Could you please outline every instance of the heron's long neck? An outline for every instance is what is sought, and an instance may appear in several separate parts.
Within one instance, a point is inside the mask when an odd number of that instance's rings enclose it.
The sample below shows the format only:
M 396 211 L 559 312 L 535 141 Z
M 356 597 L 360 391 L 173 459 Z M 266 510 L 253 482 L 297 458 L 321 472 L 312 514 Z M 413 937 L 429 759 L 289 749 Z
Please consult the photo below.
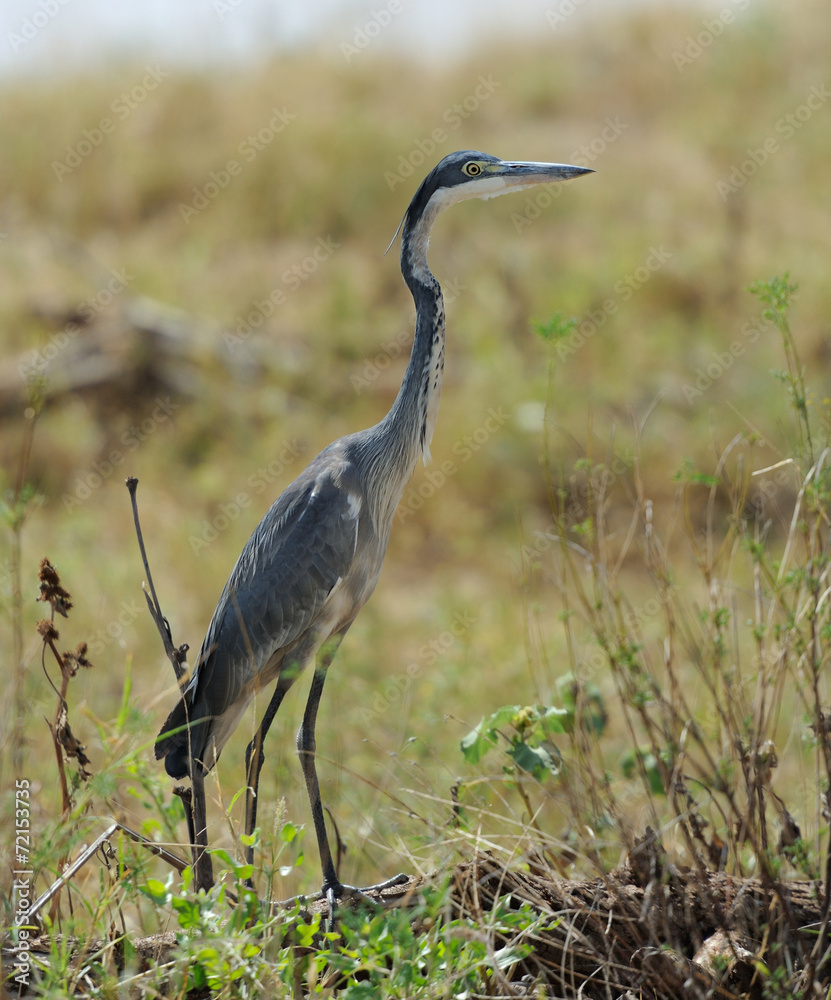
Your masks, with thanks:
M 392 466 L 389 471 L 393 476 L 401 477 L 401 491 L 412 474 L 419 454 L 427 461 L 431 455 L 429 449 L 438 413 L 444 365 L 445 343 L 445 316 L 443 299 L 439 283 L 429 269 L 426 255 L 429 230 L 434 218 L 423 215 L 414 227 L 405 222 L 402 237 L 401 264 L 402 273 L 415 301 L 416 319 L 414 341 L 406 373 L 394 404 L 379 428 L 386 437 Z

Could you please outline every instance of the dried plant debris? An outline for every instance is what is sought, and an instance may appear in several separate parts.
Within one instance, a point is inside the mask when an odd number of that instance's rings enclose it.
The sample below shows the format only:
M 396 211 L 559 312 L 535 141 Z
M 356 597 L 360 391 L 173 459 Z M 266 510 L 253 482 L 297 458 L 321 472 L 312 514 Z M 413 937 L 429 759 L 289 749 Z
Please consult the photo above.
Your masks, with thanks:
M 545 995 L 603 1000 L 633 996 L 641 1000 L 706 1000 L 716 997 L 750 1000 L 797 994 L 763 991 L 766 977 L 759 972 L 786 966 L 792 970 L 807 969 L 817 936 L 811 930 L 821 918 L 823 899 L 816 882 L 790 881 L 780 883 L 773 895 L 761 880 L 673 864 L 654 832 L 636 843 L 628 862 L 603 876 L 585 881 L 536 876 L 514 865 L 508 867 L 486 852 L 454 869 L 451 887 L 453 916 L 468 917 L 488 927 L 488 912 L 508 903 L 513 909 L 524 903 L 549 919 L 527 932 L 524 940 L 533 947 L 511 970 L 512 982 L 528 974 L 549 991 Z M 510 935 L 499 929 L 493 947 L 510 946 Z
M 86 745 L 81 743 L 77 739 L 72 732 L 69 722 L 66 704 L 64 702 L 58 713 L 55 730 L 55 737 L 64 750 L 67 757 L 77 759 L 79 766 L 79 776 L 86 781 L 92 775 L 85 767 L 91 763 L 85 753 Z
M 84 642 L 79 643 L 74 650 L 59 652 L 55 644 L 61 636 L 54 624 L 55 611 L 67 618 L 67 613 L 72 607 L 71 596 L 61 584 L 58 572 L 48 559 L 43 558 L 39 570 L 40 592 L 38 600 L 48 603 L 52 609 L 52 617 L 39 620 L 36 630 L 44 645 L 43 669 L 58 698 L 58 704 L 53 723 L 49 723 L 59 760 L 59 767 L 63 767 L 60 751 L 62 747 L 66 759 L 73 758 L 77 759 L 79 777 L 85 781 L 92 775 L 86 766 L 91 763 L 85 752 L 85 746 L 75 737 L 69 724 L 67 696 L 69 683 L 81 667 L 88 668 L 94 666 L 87 657 L 88 645 Z M 53 683 L 47 669 L 45 655 L 47 647 L 53 654 L 61 672 L 60 688 Z M 65 797 L 64 806 L 68 807 L 69 790 L 65 778 L 62 774 L 62 787 Z
M 60 635 L 50 619 L 41 619 L 36 626 L 36 630 L 46 643 L 52 643 L 58 640 Z
M 62 658 L 62 669 L 64 673 L 71 677 L 76 675 L 79 668 L 91 669 L 94 665 L 86 656 L 88 648 L 86 641 L 78 645 L 74 651 L 64 651 Z
M 39 600 L 50 604 L 54 612 L 60 613 L 63 617 L 67 617 L 67 613 L 73 606 L 71 596 L 61 585 L 59 575 L 57 571 L 46 557 L 41 562 L 39 571 L 40 591 Z

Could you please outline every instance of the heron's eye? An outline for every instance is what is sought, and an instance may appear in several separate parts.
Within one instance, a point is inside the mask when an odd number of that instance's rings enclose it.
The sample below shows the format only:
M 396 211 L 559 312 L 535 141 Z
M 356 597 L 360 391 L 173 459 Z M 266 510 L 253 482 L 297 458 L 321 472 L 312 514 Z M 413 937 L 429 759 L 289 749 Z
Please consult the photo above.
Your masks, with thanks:
M 463 166 L 463 171 L 467 176 L 474 177 L 480 174 L 482 169 L 480 164 L 474 161 L 470 161 Z

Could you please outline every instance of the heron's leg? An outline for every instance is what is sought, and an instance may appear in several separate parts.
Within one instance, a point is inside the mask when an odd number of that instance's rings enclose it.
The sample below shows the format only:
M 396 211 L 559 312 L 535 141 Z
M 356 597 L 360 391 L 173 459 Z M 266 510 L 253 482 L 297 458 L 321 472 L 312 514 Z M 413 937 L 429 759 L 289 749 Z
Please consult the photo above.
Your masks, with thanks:
M 258 789 L 260 774 L 265 758 L 262 747 L 267 734 L 285 695 L 298 675 L 299 670 L 294 668 L 284 670 L 279 676 L 276 687 L 256 734 L 246 749 L 245 759 L 247 780 L 245 829 L 248 836 L 252 834 L 256 825 L 258 805 Z M 247 863 L 253 865 L 254 846 L 250 843 L 247 849 Z M 246 883 L 253 889 L 253 881 L 250 877 Z
M 191 759 L 193 797 L 192 818 L 193 840 L 192 848 L 193 856 L 194 886 L 196 890 L 202 889 L 209 890 L 214 884 L 213 878 L 212 859 L 208 852 L 206 800 L 205 796 L 204 777 L 200 765 Z
M 301 726 L 297 736 L 297 748 L 308 793 L 320 856 L 323 875 L 323 895 L 335 890 L 335 896 L 341 887 L 334 865 L 326 829 L 315 763 L 315 752 L 316 748 L 315 731 L 316 718 L 328 666 L 334 651 L 327 656 L 322 657 L 315 670 L 310 691 Z
M 319 850 L 323 875 L 323 884 L 320 896 L 326 898 L 329 905 L 329 919 L 333 919 L 335 900 L 349 895 L 373 906 L 376 902 L 366 895 L 363 890 L 341 884 L 335 869 L 326 829 L 315 763 L 315 726 L 319 704 L 328 668 L 346 629 L 338 635 L 332 636 L 320 652 L 301 726 L 297 736 L 297 747 L 308 792 Z M 381 890 L 409 882 L 408 876 L 400 874 L 379 884 L 367 887 L 367 891 Z

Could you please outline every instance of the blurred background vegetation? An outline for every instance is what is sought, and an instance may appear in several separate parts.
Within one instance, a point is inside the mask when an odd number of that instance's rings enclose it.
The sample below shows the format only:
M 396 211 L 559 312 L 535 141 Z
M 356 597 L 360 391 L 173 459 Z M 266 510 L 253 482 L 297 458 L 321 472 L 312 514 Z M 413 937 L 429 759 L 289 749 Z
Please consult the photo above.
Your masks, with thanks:
M 275 496 L 329 440 L 380 420 L 393 400 L 405 366 L 414 311 L 389 241 L 421 177 L 446 152 L 471 147 L 504 157 L 586 163 L 598 172 L 541 201 L 539 193 L 461 205 L 440 220 L 430 262 L 448 297 L 447 373 L 431 466 L 418 470 L 395 528 L 378 590 L 351 630 L 327 682 L 318 736 L 323 794 L 350 848 L 345 879 L 398 871 L 387 852 L 413 853 L 424 866 L 443 859 L 417 814 L 450 819 L 450 787 L 472 775 L 458 742 L 481 718 L 503 704 L 551 704 L 569 661 L 546 532 L 552 532 L 552 489 L 574 505 L 576 527 L 586 517 L 581 459 L 610 468 L 606 502 L 611 523 L 629 523 L 636 452 L 656 519 L 693 606 L 708 604 L 677 504 L 678 469 L 709 469 L 737 433 L 753 437 L 755 468 L 773 465 L 788 453 L 788 401 L 769 373 L 782 366 L 780 340 L 746 289 L 753 280 L 788 271 L 801 288 L 790 320 L 820 408 L 828 385 L 831 104 L 827 88 L 831 27 L 824 5 L 807 1 L 786 8 L 763 4 L 609 9 L 602 22 L 542 17 L 526 41 L 495 42 L 443 65 L 387 54 L 379 44 L 340 59 L 308 48 L 247 68 L 195 71 L 140 60 L 98 65 L 69 76 L 6 80 L 0 89 L 0 343 L 2 347 L 0 483 L 11 505 L 24 479 L 35 491 L 20 537 L 26 716 L 24 757 L 11 766 L 11 714 L 4 718 L 3 782 L 19 773 L 40 784 L 35 799 L 47 816 L 59 803 L 44 715 L 53 716 L 54 696 L 39 666 L 37 566 L 44 555 L 56 565 L 77 606 L 61 630 L 61 649 L 86 639 L 95 666 L 72 683 L 72 724 L 97 771 L 115 751 L 107 736 L 130 677 L 134 719 L 127 742 L 152 772 L 152 739 L 176 696 L 170 668 L 143 603 L 141 567 L 123 478 L 139 477 L 139 503 L 156 586 L 176 640 L 198 647 L 225 580 L 243 544 Z M 267 744 L 262 794 L 300 824 L 307 810 L 292 740 L 307 686 L 293 690 Z M 14 674 L 14 533 L 8 526 L 0 538 L 0 674 L 7 693 Z M 125 773 L 102 789 L 116 814 L 139 829 L 152 815 Z M 226 750 L 218 770 L 225 805 L 243 783 L 242 751 L 255 723 L 250 715 Z M 608 768 L 619 771 L 626 736 L 607 681 L 599 671 L 593 678 L 608 699 Z M 767 494 L 775 531 L 784 530 L 796 484 L 783 476 Z M 579 321 L 569 337 L 549 343 L 534 330 L 558 311 Z M 650 589 L 636 560 L 624 579 L 634 606 Z M 702 529 L 705 495 L 689 509 L 693 536 Z M 567 833 L 553 805 L 544 819 L 554 835 Z M 227 835 L 209 783 L 216 840 Z

